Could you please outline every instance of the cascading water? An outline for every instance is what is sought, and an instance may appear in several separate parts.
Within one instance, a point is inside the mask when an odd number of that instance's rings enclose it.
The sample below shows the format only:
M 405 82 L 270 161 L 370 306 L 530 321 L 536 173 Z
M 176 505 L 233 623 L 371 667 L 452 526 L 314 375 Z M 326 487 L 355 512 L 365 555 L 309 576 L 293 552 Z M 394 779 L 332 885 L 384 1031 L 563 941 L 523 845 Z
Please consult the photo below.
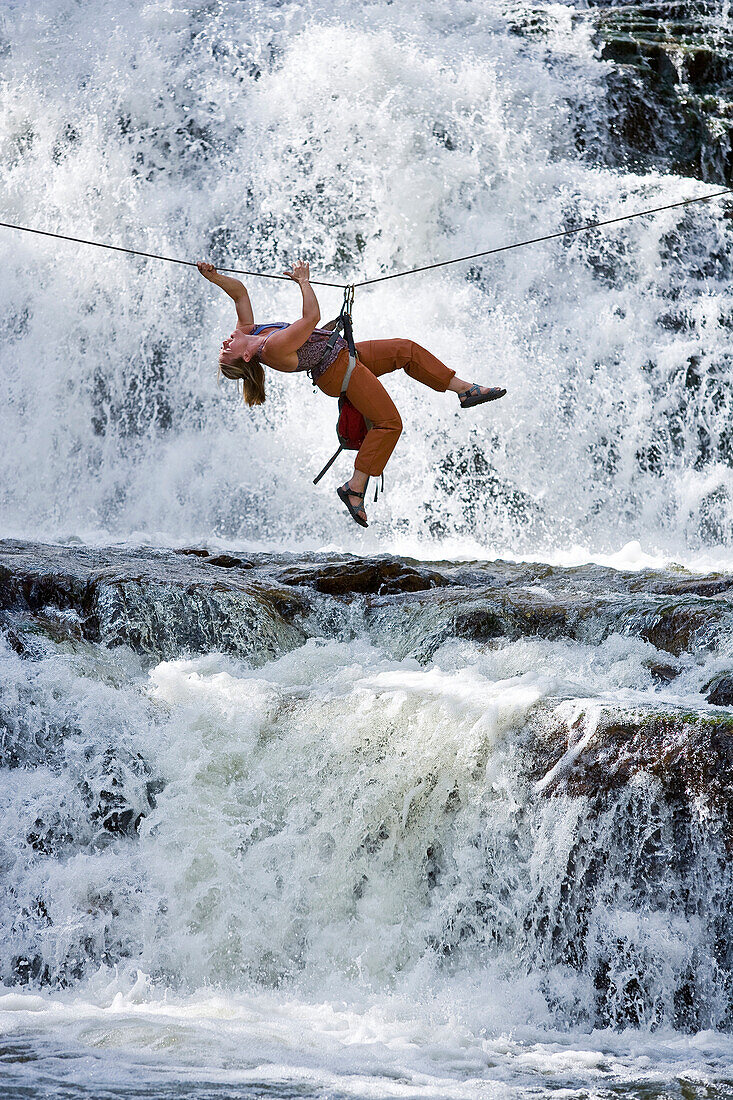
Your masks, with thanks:
M 348 524 L 329 481 L 309 483 L 330 452 L 336 406 L 300 377 L 270 376 L 265 407 L 248 411 L 215 376 L 219 339 L 232 328 L 232 303 L 193 270 L 3 231 L 0 535 L 61 546 L 0 545 L 0 1063 L 7 1097 L 91 1096 L 152 1097 L 460 1097 L 729 1096 L 733 1077 L 729 756 L 732 623 L 727 575 L 697 578 L 663 562 L 729 564 L 733 502 L 730 443 L 731 225 L 729 207 L 718 201 L 360 290 L 354 307 L 357 339 L 406 334 L 470 377 L 508 387 L 506 400 L 471 413 L 401 377 L 388 382 L 406 426 L 368 532 Z M 252 2 L 9 4 L 0 17 L 0 164 L 4 220 L 172 255 L 276 273 L 301 254 L 322 279 L 360 279 L 690 197 L 724 182 L 712 169 L 698 181 L 623 159 L 594 10 L 493 0 L 423 5 Z M 299 305 L 295 286 L 248 279 L 257 320 L 293 317 Z M 416 554 L 435 566 L 346 558 L 343 550 Z M 542 564 L 589 559 L 642 568 L 644 575 Z M 712 37 L 727 34 L 727 6 L 701 14 Z M 338 313 L 340 291 L 319 289 L 323 317 Z
M 0 1013 L 13 1097 L 40 1089 L 37 1060 L 59 1096 L 71 1073 L 87 1096 L 113 1071 L 124 1095 L 144 1096 L 167 1080 L 204 1089 L 229 1080 L 248 1098 L 266 1083 L 279 1095 L 358 1095 L 415 1095 L 478 1096 L 503 1081 L 508 1095 L 563 1086 L 579 1097 L 598 1079 L 628 1090 L 681 1077 L 707 1088 L 730 1072 L 731 960 L 730 783 L 725 771 L 732 719 L 702 702 L 709 681 L 729 666 L 732 614 L 721 577 L 696 583 L 653 575 L 641 589 L 634 575 L 504 565 L 396 573 L 355 561 L 283 556 L 243 559 L 148 551 L 29 548 L 5 543 L 0 556 L 0 731 L 0 801 L 3 806 Z M 357 594 L 329 595 L 334 577 Z
M 599 167 L 594 152 L 605 133 L 604 72 L 593 45 L 593 21 L 557 4 L 540 10 L 547 27 L 539 38 L 509 32 L 527 9 L 503 3 L 429 5 L 420 38 L 411 12 L 385 3 L 365 4 L 356 20 L 337 5 L 249 5 L 140 6 L 99 2 L 91 12 L 62 2 L 5 12 L 1 166 L 6 220 L 191 258 L 275 272 L 299 254 L 310 258 L 315 272 L 338 281 L 371 276 L 702 193 L 707 185 L 653 173 L 638 175 Z M 730 539 L 730 221 L 716 202 L 361 291 L 355 313 L 358 337 L 407 334 L 468 376 L 508 385 L 506 402 L 469 419 L 447 400 L 399 378 L 390 383 L 406 425 L 379 514 L 381 535 L 349 533 L 359 546 L 433 544 L 516 552 L 582 545 L 595 552 L 617 549 L 643 532 L 646 547 L 680 558 Z M 5 528 L 19 534 L 173 539 L 204 535 L 283 546 L 343 544 L 347 539 L 329 480 L 314 491 L 303 474 L 319 468 L 333 430 L 334 406 L 302 378 L 272 378 L 266 408 L 250 413 L 215 378 L 216 350 L 234 315 L 229 301 L 191 270 L 5 233 L 2 514 Z M 297 288 L 255 279 L 249 281 L 258 317 L 292 317 L 299 307 Z M 321 290 L 324 317 L 338 312 L 339 291 Z

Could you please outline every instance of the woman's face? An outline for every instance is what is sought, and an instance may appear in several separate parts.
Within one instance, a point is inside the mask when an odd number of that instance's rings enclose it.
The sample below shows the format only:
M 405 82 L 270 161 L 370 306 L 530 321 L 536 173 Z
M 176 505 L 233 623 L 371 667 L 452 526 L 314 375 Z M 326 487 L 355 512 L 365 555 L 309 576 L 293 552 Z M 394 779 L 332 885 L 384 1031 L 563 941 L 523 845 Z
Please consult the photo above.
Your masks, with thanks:
M 226 364 L 230 363 L 239 358 L 249 361 L 256 352 L 261 342 L 260 338 L 249 335 L 242 330 L 238 328 L 227 338 L 223 340 L 220 352 L 220 361 Z

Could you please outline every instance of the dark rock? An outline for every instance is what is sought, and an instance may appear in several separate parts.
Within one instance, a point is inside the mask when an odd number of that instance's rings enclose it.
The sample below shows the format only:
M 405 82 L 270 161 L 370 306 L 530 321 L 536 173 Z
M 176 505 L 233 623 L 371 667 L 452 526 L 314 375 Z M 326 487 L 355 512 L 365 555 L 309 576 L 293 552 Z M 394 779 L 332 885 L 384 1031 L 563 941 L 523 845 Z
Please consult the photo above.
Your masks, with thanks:
M 598 939 L 597 913 L 621 912 L 642 920 L 673 919 L 683 928 L 689 920 L 702 922 L 705 962 L 728 983 L 731 971 L 731 881 L 727 870 L 733 848 L 733 717 L 692 714 L 678 708 L 626 711 L 606 709 L 600 715 L 593 709 L 564 720 L 557 709 L 536 722 L 526 744 L 527 766 L 539 799 L 577 799 L 571 814 L 561 802 L 559 812 L 563 821 L 573 816 L 573 837 L 557 868 L 557 890 L 538 895 L 527 923 L 543 949 L 543 960 L 586 972 L 597 991 L 591 1018 L 596 1027 L 634 1027 L 664 1015 L 678 1028 L 696 1030 L 711 1024 L 706 1009 L 710 986 L 692 967 L 679 968 L 661 1001 L 653 979 L 660 960 L 648 954 L 633 928 L 611 923 L 608 936 Z M 690 963 L 699 967 L 698 955 L 690 953 Z
M 733 607 L 726 599 L 718 600 L 690 597 L 671 600 L 663 596 L 623 593 L 624 580 L 618 577 L 620 592 L 603 591 L 595 595 L 584 586 L 566 583 L 577 579 L 572 571 L 555 572 L 557 587 L 511 584 L 480 590 L 445 587 L 437 591 L 366 598 L 366 609 L 368 626 L 382 639 L 392 636 L 401 654 L 429 660 L 436 648 L 452 636 L 480 642 L 499 637 L 539 636 L 547 639 L 571 638 L 592 646 L 614 633 L 640 638 L 675 656 L 691 651 L 712 650 L 724 642 L 733 626 Z
M 618 789 L 625 786 L 642 773 L 657 780 L 665 797 L 672 800 L 683 798 L 689 802 L 700 797 L 725 823 L 727 839 L 733 848 L 733 716 L 710 717 L 671 708 L 667 711 L 607 712 L 602 715 L 596 729 L 584 747 L 580 747 L 589 719 L 582 716 L 571 727 L 551 719 L 538 732 L 538 740 L 531 752 L 530 777 L 539 782 L 539 788 L 544 795 L 562 792 L 573 797 L 587 797 L 600 806 L 608 801 Z
M 517 634 L 529 634 L 550 638 L 554 638 L 569 634 L 574 634 L 578 619 L 578 609 L 564 606 L 558 602 L 533 600 L 534 601 L 513 601 L 511 620 Z
M 242 567 L 247 568 L 252 568 L 251 563 L 246 562 L 242 559 L 225 554 L 222 554 L 215 557 L 208 557 L 208 564 L 224 568 Z
M 150 780 L 150 767 L 140 754 L 116 748 L 110 748 L 91 764 L 82 785 L 82 793 L 90 810 L 90 820 L 103 828 L 106 832 L 122 836 L 135 836 L 143 817 L 152 809 L 151 792 L 153 797 L 163 789 L 161 779 Z
M 695 576 L 683 570 L 627 573 L 592 565 L 562 569 L 541 563 L 490 562 L 426 564 L 390 556 L 364 558 L 306 555 L 294 560 L 292 555 L 228 556 L 224 569 L 203 556 L 166 551 L 50 547 L 7 542 L 0 544 L 0 599 L 5 629 L 11 628 L 26 657 L 42 657 L 46 643 L 102 642 L 109 646 L 126 645 L 153 659 L 170 659 L 182 654 L 222 650 L 260 662 L 303 643 L 310 633 L 336 635 L 344 628 L 340 602 L 362 600 L 370 629 L 393 642 L 397 651 L 426 658 L 450 636 L 482 642 L 531 634 L 549 638 L 568 637 L 594 645 L 613 632 L 641 638 L 674 655 L 715 646 L 733 630 L 732 575 Z
M 225 582 L 179 585 L 129 579 L 105 585 L 100 591 L 98 609 L 101 637 L 107 645 L 126 645 L 155 659 L 172 659 L 183 653 L 199 653 L 220 650 L 263 662 L 304 642 L 307 635 L 293 623 L 297 612 L 304 613 L 306 608 L 293 592 L 283 592 L 279 605 L 289 613 L 286 619 L 279 609 L 277 594 L 254 585 L 247 588 Z
M 654 663 L 649 666 L 649 670 L 653 679 L 659 683 L 671 683 L 679 674 L 679 669 L 671 665 L 660 663 Z
M 258 601 L 262 606 L 269 609 L 274 617 L 280 617 L 285 622 L 291 623 L 297 617 L 304 615 L 307 607 L 297 593 L 279 588 L 257 584 L 252 586 L 251 591 L 256 592 Z
M 130 835 L 136 832 L 143 817 L 143 813 L 136 813 L 134 809 L 127 807 L 122 803 L 115 805 L 114 796 L 111 792 L 102 791 L 102 795 L 106 797 L 104 811 L 100 816 L 103 828 L 109 832 L 124 835 Z
M 683 571 L 678 576 L 667 574 L 661 577 L 648 571 L 643 571 L 635 576 L 630 586 L 630 591 L 675 595 L 693 595 L 712 597 L 728 591 L 733 588 L 733 575 L 715 574 L 704 576 L 691 575 Z
M 507 634 L 506 625 L 500 615 L 493 611 L 486 608 L 470 608 L 464 611 L 458 611 L 453 617 L 451 623 L 451 634 L 458 637 L 480 642 L 487 641 Z
M 707 701 L 712 705 L 724 707 L 733 706 L 733 675 L 728 674 L 724 674 L 714 678 L 703 690 L 703 694 L 706 694 Z
M 661 608 L 657 612 L 647 616 L 647 621 L 639 631 L 639 636 L 659 649 L 673 654 L 677 656 L 692 649 L 698 637 L 701 643 L 710 624 L 711 614 L 704 608 L 684 604 Z
M 93 595 L 91 587 L 80 578 L 37 569 L 29 572 L 15 572 L 0 563 L 0 609 L 23 606 L 34 612 L 51 606 L 59 610 L 74 610 L 88 614 L 91 610 Z
M 723 83 L 731 78 L 731 65 L 730 60 L 725 58 L 710 47 L 699 46 L 683 53 L 681 58 L 680 75 L 682 82 L 694 86 L 705 86 L 718 85 Z
M 17 956 L 12 960 L 12 971 L 15 977 L 20 984 L 38 983 L 42 985 L 50 984 L 51 980 L 49 967 L 44 963 L 41 954 L 37 954 L 31 957 Z
M 596 38 L 602 58 L 616 66 L 607 79 L 611 141 L 607 142 L 606 157 L 612 164 L 652 167 L 721 183 L 733 182 L 733 37 L 720 11 L 696 0 L 676 5 L 644 4 L 598 5 Z
M 638 43 L 630 37 L 619 36 L 603 44 L 601 52 L 601 58 L 623 64 L 638 63 L 641 57 Z
M 77 641 L 83 638 L 96 641 L 98 628 L 96 620 L 91 616 L 82 621 L 74 611 L 59 613 L 54 609 L 37 610 L 33 617 L 33 629 L 42 634 L 53 642 L 60 643 L 68 641 Z
M 28 647 L 20 638 L 12 628 L 8 627 L 0 627 L 0 632 L 12 650 L 21 657 L 25 657 L 30 656 L 30 651 Z
M 280 574 L 280 581 L 289 585 L 311 587 L 320 592 L 332 595 L 380 594 L 384 595 L 408 592 L 417 592 L 444 586 L 449 583 L 440 573 L 424 568 L 414 568 L 395 558 L 379 558 L 345 561 L 334 564 L 315 565 L 305 569 L 301 568 L 289 569 Z
M 79 639 L 111 645 L 126 645 L 157 659 L 174 657 L 184 652 L 203 652 L 219 649 L 262 660 L 305 641 L 305 635 L 292 621 L 307 610 L 303 601 L 292 589 L 278 589 L 271 581 L 267 589 L 236 574 L 222 580 L 221 564 L 230 569 L 235 563 L 253 573 L 252 562 L 227 556 L 212 561 L 168 551 L 121 551 L 110 547 L 100 551 L 82 547 L 41 547 L 11 542 L 0 544 L 0 608 L 19 613 L 29 631 L 42 633 L 56 641 Z
M 158 795 L 165 789 L 165 780 L 159 778 L 148 781 L 145 786 L 145 792 L 150 807 L 154 809 L 157 804 Z
M 37 852 L 44 855 L 58 855 L 62 850 L 67 848 L 74 843 L 75 838 L 63 825 L 60 820 L 50 823 L 39 817 L 35 821 L 33 827 L 28 833 L 26 839 L 28 844 Z

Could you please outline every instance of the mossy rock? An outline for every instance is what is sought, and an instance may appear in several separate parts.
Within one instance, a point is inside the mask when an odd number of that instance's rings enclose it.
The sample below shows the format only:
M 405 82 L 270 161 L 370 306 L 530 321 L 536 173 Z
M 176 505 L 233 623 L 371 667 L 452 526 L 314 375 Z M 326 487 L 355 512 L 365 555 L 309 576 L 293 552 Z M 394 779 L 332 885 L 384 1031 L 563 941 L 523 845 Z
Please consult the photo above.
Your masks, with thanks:
M 733 182 L 733 124 L 727 109 L 733 99 L 733 32 L 723 24 L 721 9 L 702 2 L 671 5 L 623 5 L 623 9 L 601 4 L 593 17 L 596 23 L 595 39 L 602 59 L 613 63 L 616 69 L 608 75 L 610 127 L 617 140 L 607 149 L 610 162 L 661 168 L 717 183 Z
M 535 739 L 529 751 L 529 777 L 543 796 L 558 794 L 589 798 L 601 808 L 621 788 L 644 776 L 654 778 L 667 801 L 699 799 L 723 818 L 729 841 L 733 845 L 733 715 L 707 715 L 678 708 L 625 710 L 607 708 L 598 717 L 589 711 L 576 717 L 572 724 L 549 714 L 535 726 Z M 597 722 L 595 733 L 589 724 Z

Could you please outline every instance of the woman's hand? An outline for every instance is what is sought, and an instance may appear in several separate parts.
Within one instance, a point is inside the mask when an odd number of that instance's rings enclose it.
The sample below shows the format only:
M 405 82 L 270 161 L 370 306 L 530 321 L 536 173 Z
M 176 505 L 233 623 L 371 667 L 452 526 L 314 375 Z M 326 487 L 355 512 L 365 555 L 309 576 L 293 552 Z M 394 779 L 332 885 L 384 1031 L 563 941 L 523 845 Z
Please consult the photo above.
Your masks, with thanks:
M 209 281 L 221 288 L 234 300 L 236 308 L 239 325 L 251 327 L 254 323 L 252 309 L 246 287 L 238 280 L 218 273 L 216 267 L 210 263 L 200 260 L 196 265 L 201 275 Z
M 309 264 L 298 259 L 293 265 L 291 269 L 282 273 L 299 284 L 303 298 L 303 321 L 307 323 L 303 325 L 300 321 L 294 323 L 287 331 L 291 336 L 297 335 L 301 341 L 293 346 L 297 349 L 309 336 L 320 319 L 320 311 L 316 296 L 310 282 Z
M 300 284 L 310 282 L 309 263 L 298 260 L 292 265 L 292 269 L 282 273 Z

